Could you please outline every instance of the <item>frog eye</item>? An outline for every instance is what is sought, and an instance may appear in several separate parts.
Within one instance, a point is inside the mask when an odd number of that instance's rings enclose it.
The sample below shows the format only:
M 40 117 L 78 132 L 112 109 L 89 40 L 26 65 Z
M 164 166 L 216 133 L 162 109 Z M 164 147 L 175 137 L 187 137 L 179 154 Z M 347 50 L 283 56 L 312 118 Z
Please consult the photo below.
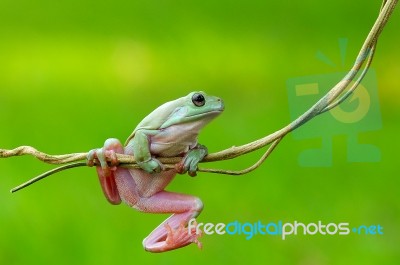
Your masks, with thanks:
M 194 95 L 193 93 L 192 100 L 193 104 L 198 107 L 204 106 L 205 102 L 205 99 L 203 95 L 199 93 L 195 93 Z

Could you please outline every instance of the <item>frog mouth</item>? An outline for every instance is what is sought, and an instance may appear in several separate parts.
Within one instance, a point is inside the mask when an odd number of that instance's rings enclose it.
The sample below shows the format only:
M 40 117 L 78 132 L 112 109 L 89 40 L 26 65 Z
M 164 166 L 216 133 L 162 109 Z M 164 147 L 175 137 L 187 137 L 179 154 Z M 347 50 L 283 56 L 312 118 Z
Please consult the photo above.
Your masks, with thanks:
M 198 114 L 195 114 L 187 116 L 188 118 L 191 117 L 201 117 L 211 115 L 213 114 L 216 115 L 220 113 L 225 109 L 222 107 L 223 108 L 219 110 L 215 110 L 211 111 Z

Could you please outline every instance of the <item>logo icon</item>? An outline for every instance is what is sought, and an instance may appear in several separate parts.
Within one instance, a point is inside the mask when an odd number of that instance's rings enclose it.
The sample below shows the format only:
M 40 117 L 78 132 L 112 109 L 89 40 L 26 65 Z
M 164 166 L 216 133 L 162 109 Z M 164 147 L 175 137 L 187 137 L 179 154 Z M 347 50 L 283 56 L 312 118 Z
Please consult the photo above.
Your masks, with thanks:
M 380 150 L 375 146 L 360 140 L 359 136 L 366 132 L 379 130 L 382 126 L 377 87 L 376 75 L 374 70 L 370 69 L 357 88 L 344 102 L 327 112 L 308 122 L 307 126 L 302 126 L 293 132 L 293 137 L 298 140 L 319 139 L 319 145 L 315 148 L 304 150 L 299 154 L 299 164 L 302 166 L 331 166 L 333 163 L 333 155 L 334 137 L 339 136 L 345 136 L 346 140 L 346 153 L 348 162 L 376 162 L 380 161 Z M 291 78 L 287 80 L 287 86 L 290 114 L 291 120 L 295 119 L 308 109 L 347 74 L 340 71 L 326 74 L 315 75 Z M 341 65 L 344 66 L 347 46 L 347 39 L 339 39 L 339 43 L 341 58 Z M 318 51 L 316 57 L 323 62 L 331 66 L 336 67 L 336 65 L 327 57 L 322 52 Z

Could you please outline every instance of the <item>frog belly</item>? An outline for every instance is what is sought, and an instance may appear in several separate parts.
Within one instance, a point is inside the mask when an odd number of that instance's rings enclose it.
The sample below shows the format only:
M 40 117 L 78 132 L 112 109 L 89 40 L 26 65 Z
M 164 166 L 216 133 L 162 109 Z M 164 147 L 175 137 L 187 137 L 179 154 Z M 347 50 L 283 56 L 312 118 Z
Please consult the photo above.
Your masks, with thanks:
M 178 125 L 174 125 L 164 129 L 161 129 L 157 135 L 150 137 L 150 152 L 155 155 L 163 157 L 171 157 L 183 155 L 185 153 L 190 149 L 197 145 L 197 130 L 191 127 L 191 124 L 185 123 Z

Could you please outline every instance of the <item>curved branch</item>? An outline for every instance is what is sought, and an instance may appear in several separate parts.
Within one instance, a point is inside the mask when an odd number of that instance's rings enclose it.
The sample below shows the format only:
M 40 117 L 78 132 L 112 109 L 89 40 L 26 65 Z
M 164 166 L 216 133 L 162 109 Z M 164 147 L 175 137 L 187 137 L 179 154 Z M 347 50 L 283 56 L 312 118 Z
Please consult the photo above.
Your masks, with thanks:
M 223 174 L 239 175 L 247 173 L 258 167 L 270 154 L 284 136 L 307 122 L 316 116 L 329 110 L 335 107 L 344 101 L 357 87 L 367 72 L 372 61 L 375 48 L 379 36 L 386 24 L 396 5 L 398 0 L 383 0 L 379 15 L 362 46 L 358 55 L 352 67 L 346 75 L 325 95 L 308 110 L 288 125 L 277 131 L 264 137 L 249 143 L 240 146 L 236 146 L 214 153 L 208 155 L 200 162 L 211 162 L 231 159 L 259 149 L 271 144 L 265 153 L 256 164 L 244 170 L 238 171 L 199 168 L 199 171 Z M 21 146 L 11 150 L 0 149 L 0 158 L 24 155 L 28 154 L 33 156 L 44 162 L 52 164 L 62 164 L 86 160 L 87 153 L 78 153 L 59 155 L 51 155 L 41 152 L 30 146 Z M 116 154 L 121 166 L 138 168 L 136 163 L 134 157 L 128 155 Z M 175 164 L 181 161 L 182 157 L 175 157 L 173 158 L 157 158 L 168 168 L 173 168 Z M 353 85 L 349 89 L 348 87 L 358 74 L 365 62 L 365 67 Z

